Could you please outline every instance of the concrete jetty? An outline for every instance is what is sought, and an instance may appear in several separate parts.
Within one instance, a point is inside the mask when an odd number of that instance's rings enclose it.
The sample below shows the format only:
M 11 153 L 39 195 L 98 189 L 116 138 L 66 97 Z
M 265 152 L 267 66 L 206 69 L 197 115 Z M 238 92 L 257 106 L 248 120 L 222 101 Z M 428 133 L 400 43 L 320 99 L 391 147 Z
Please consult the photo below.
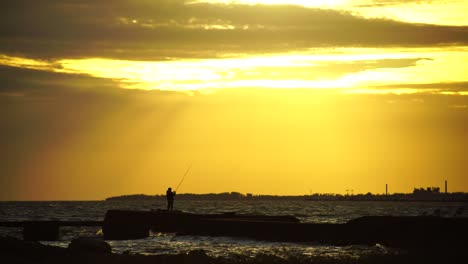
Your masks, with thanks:
M 108 210 L 103 221 L 35 221 L 13 222 L 0 222 L 0 226 L 11 227 L 23 227 L 23 236 L 25 240 L 57 240 L 60 226 L 101 226 L 105 240 L 126 240 L 146 238 L 151 232 L 159 232 L 176 233 L 180 235 L 224 236 L 239 237 L 270 241 L 311 242 L 339 245 L 366 244 L 371 245 L 380 244 L 393 247 L 404 248 L 435 248 L 459 248 L 461 244 L 466 247 L 466 242 L 462 243 L 468 235 L 468 218 L 455 217 L 449 218 L 430 216 L 368 216 L 357 218 L 343 224 L 301 223 L 296 217 L 290 216 L 247 215 L 230 212 L 219 214 L 196 214 L 181 212 L 168 212 L 164 210 L 148 211 L 118 210 Z
M 74 227 L 83 226 L 102 226 L 104 222 L 100 221 L 54 221 L 40 220 L 38 221 L 16 221 L 0 222 L 0 227 L 12 227 L 23 228 L 23 239 L 31 241 L 54 241 L 59 239 L 59 228 L 63 226 L 70 226 Z
M 272 241 L 309 242 L 307 241 L 339 245 L 362 244 L 383 244 L 388 246 L 409 248 L 457 246 L 463 237 L 468 237 L 468 218 L 447 218 L 427 216 L 416 217 L 376 216 L 367 216 L 358 218 L 343 224 L 301 223 L 297 218 L 290 216 L 273 216 L 226 214 L 193 214 L 178 212 L 155 211 L 151 212 L 111 210 L 106 213 L 103 225 L 103 231 L 105 239 L 134 239 L 147 237 L 150 230 L 154 232 L 172 232 L 181 235 L 198 235 L 242 237 Z
M 247 215 L 229 212 L 221 214 L 195 214 L 182 212 L 178 211 L 170 212 L 162 210 L 148 211 L 109 210 L 106 214 L 103 225 L 103 232 L 105 239 L 118 240 L 145 238 L 149 236 L 149 230 L 156 232 L 160 232 L 194 234 L 203 234 L 208 232 L 214 235 L 219 233 L 212 233 L 215 229 L 208 227 L 212 224 L 215 226 L 217 222 L 226 223 L 251 223 L 255 222 L 262 223 L 300 223 L 296 217 L 290 216 Z

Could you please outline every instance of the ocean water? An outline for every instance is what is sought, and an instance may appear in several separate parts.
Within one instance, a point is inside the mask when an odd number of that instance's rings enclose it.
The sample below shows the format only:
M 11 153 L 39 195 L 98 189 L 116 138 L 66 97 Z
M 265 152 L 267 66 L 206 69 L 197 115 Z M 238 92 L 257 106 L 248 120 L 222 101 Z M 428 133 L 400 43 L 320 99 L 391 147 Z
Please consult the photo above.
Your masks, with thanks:
M 361 216 L 374 215 L 408 216 L 429 215 L 438 215 L 442 217 L 450 217 L 461 213 L 461 217 L 468 217 L 467 203 L 447 202 L 389 202 L 313 201 L 298 200 L 294 201 L 266 201 L 244 200 L 222 201 L 181 201 L 175 203 L 175 209 L 195 213 L 218 213 L 229 212 L 271 215 L 292 215 L 298 217 L 302 222 L 321 223 L 343 223 Z M 260 241 L 244 238 L 193 236 L 178 236 L 174 234 L 153 233 L 146 239 L 119 241 L 108 241 L 116 253 L 164 254 L 181 253 L 200 249 L 205 250 L 208 255 L 227 257 L 235 255 L 254 256 L 261 254 L 268 254 L 282 257 L 290 254 L 305 256 L 323 256 L 340 258 L 345 257 L 357 258 L 369 255 L 390 254 L 395 254 L 399 251 L 379 245 L 332 246 L 315 243 L 292 243 Z M 0 221 L 51 220 L 103 220 L 107 210 L 114 209 L 148 210 L 165 208 L 165 200 L 155 200 L 153 201 L 100 201 L 34 202 L 0 202 Z M 60 227 L 60 241 L 41 243 L 66 247 L 74 237 L 83 236 L 102 236 L 102 231 L 97 227 Z M 18 228 L 4 228 L 0 229 L 0 235 L 7 235 L 22 238 L 22 230 Z

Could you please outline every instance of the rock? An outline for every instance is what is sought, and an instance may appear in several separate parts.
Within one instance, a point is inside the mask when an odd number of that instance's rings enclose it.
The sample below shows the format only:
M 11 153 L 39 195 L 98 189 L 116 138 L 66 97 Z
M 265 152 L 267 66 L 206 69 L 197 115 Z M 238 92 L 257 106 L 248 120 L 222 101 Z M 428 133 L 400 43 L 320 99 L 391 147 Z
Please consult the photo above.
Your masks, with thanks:
M 72 240 L 68 247 L 69 250 L 73 252 L 80 253 L 88 252 L 89 253 L 95 253 L 108 254 L 112 253 L 112 249 L 110 245 L 106 242 L 101 239 L 95 238 L 77 238 Z
M 29 241 L 54 241 L 58 240 L 59 236 L 59 223 L 56 221 L 24 221 L 23 239 Z
M 32 241 L 28 241 L 20 240 L 16 238 L 8 237 L 0 237 L 0 263 L 52 263 L 51 259 L 55 258 L 57 259 L 67 255 L 67 251 L 65 248 L 61 248 L 57 247 L 44 245 L 38 242 Z
M 207 258 L 208 258 L 207 254 L 206 254 L 205 250 L 201 249 L 196 249 L 198 250 L 193 250 L 189 251 L 188 256 L 192 258 L 202 259 Z
M 141 239 L 149 237 L 149 223 L 150 219 L 148 216 L 151 212 L 136 211 L 116 210 L 110 210 L 106 213 L 102 229 L 105 240 L 118 240 Z

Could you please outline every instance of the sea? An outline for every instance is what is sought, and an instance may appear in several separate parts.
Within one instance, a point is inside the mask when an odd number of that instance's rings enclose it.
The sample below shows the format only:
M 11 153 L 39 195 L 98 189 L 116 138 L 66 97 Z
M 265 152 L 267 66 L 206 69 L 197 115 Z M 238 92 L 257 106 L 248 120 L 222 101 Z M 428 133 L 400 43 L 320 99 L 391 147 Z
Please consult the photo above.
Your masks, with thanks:
M 434 215 L 442 217 L 468 217 L 468 204 L 460 202 L 356 201 L 352 201 L 264 200 L 242 200 L 214 201 L 176 200 L 174 209 L 194 213 L 217 213 L 234 212 L 238 214 L 288 215 L 296 216 L 303 223 L 343 223 L 362 216 L 374 215 L 409 216 Z M 159 254 L 172 254 L 187 253 L 194 250 L 204 250 L 209 256 L 218 257 L 231 257 L 236 256 L 253 257 L 264 254 L 281 257 L 294 255 L 299 256 L 316 256 L 336 258 L 360 258 L 370 255 L 385 255 L 398 254 L 400 250 L 378 245 L 364 245 L 338 246 L 315 243 L 315 242 L 299 243 L 269 242 L 243 238 L 196 236 L 181 236 L 171 233 L 151 233 L 149 237 L 145 239 L 118 241 L 107 241 L 115 253 L 152 255 Z M 146 210 L 164 209 L 166 205 L 164 200 L 144 200 L 142 201 L 61 201 L 39 202 L 0 202 L 0 221 L 55 220 L 70 221 L 91 220 L 102 221 L 107 210 L 113 209 Z M 73 238 L 82 237 L 102 237 L 102 230 L 98 227 L 60 227 L 60 241 L 47 242 L 42 240 L 42 244 L 67 247 Z M 0 236 L 10 236 L 21 238 L 22 232 L 21 228 L 0 227 Z

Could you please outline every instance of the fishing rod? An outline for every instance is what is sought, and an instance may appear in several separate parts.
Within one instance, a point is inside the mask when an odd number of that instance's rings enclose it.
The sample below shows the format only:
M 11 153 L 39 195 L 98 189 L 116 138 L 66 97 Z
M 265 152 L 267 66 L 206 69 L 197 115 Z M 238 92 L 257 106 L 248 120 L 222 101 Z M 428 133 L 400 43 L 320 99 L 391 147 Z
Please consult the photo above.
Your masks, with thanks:
M 186 176 L 189 172 L 192 166 L 192 162 L 188 167 L 185 173 L 179 183 L 175 191 L 176 193 L 178 189 L 184 180 Z

